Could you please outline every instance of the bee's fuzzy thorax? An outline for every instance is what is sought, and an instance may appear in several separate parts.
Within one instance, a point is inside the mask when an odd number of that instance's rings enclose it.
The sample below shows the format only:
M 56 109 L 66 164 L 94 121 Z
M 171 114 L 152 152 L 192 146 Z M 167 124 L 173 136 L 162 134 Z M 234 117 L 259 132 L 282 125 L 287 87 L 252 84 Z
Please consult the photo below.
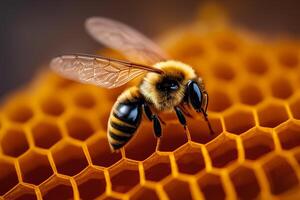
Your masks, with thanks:
M 181 62 L 172 60 L 161 62 L 155 64 L 154 67 L 160 69 L 165 73 L 161 74 L 153 73 L 148 73 L 144 78 L 140 85 L 140 90 L 143 95 L 148 102 L 154 105 L 155 108 L 160 111 L 165 110 L 171 110 L 175 106 L 181 103 L 185 93 L 185 87 L 188 81 L 197 78 L 196 74 L 192 67 Z M 179 79 L 179 87 L 177 91 L 171 92 L 161 91 L 157 89 L 157 84 L 167 77 L 171 77 L 172 78 Z

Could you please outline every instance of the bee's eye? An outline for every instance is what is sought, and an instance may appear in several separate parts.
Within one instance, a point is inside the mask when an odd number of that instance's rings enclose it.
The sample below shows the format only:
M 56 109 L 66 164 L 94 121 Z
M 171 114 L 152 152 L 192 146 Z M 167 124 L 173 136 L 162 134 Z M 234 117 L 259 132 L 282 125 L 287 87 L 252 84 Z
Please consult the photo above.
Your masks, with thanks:
M 179 87 L 179 83 L 175 80 L 166 80 L 162 81 L 163 82 L 157 84 L 157 89 L 164 91 L 174 91 L 178 89 Z

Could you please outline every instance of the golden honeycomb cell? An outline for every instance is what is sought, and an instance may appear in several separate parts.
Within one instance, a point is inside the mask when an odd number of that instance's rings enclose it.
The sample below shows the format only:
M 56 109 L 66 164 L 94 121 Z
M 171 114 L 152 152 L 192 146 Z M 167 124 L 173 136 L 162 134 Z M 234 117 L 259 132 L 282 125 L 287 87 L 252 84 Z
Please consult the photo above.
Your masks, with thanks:
M 292 167 L 284 157 L 278 155 L 274 155 L 262 165 L 265 172 L 270 185 L 271 192 L 276 195 L 281 193 L 295 186 L 299 185 L 299 181 L 297 176 L 296 173 Z
M 224 114 L 224 120 L 225 126 L 227 131 L 234 134 L 240 134 L 245 132 L 254 126 L 255 124 L 253 113 L 251 111 L 241 107 L 242 108 L 232 110 L 230 113 L 228 113 Z M 240 123 L 235 123 L 238 121 Z
M 148 159 L 143 163 L 144 172 L 145 176 L 145 180 L 149 181 L 158 182 L 172 174 L 171 167 L 171 163 L 170 159 L 168 155 L 160 155 L 156 153 Z
M 11 128 L 7 130 L 3 130 L 1 141 L 1 147 L 3 154 L 14 157 L 17 157 L 21 155 L 29 149 L 29 145 L 25 134 L 23 130 L 19 128 Z
M 192 199 L 192 195 L 190 190 L 190 186 L 188 182 L 184 181 L 174 178 L 170 179 L 168 181 L 163 187 L 168 196 L 170 200 L 183 199 L 190 200 Z
M 51 116 L 57 116 L 61 115 L 64 111 L 65 108 L 61 101 L 59 99 L 52 96 L 45 97 L 42 101 L 41 99 L 40 106 L 41 108 L 43 113 L 47 114 Z
M 197 183 L 201 190 L 205 199 L 223 199 L 227 196 L 226 195 L 222 181 L 221 177 L 219 175 L 207 172 L 203 174 L 198 178 Z
M 104 199 L 109 200 L 166 199 L 297 199 L 300 195 L 300 64 L 300 42 L 296 39 L 284 38 L 265 41 L 263 37 L 234 26 L 225 20 L 215 23 L 201 19 L 194 23 L 167 33 L 160 40 L 161 45 L 173 58 L 191 64 L 204 80 L 210 99 L 208 111 L 214 134 L 211 134 L 202 116 L 198 115 L 188 119 L 188 125 L 186 131 L 179 123 L 174 113 L 161 115 L 166 123 L 163 127 L 163 135 L 158 141 L 154 136 L 151 123 L 144 120 L 135 136 L 121 152 L 111 152 L 106 136 L 107 122 L 111 108 L 119 94 L 129 85 L 137 84 L 137 81 L 113 90 L 107 90 L 66 80 L 48 71 L 39 74 L 28 87 L 7 97 L 0 110 L 0 199 L 19 200 L 38 199 Z M 103 54 L 119 57 L 115 52 L 105 50 Z
M 100 196 L 105 193 L 106 184 L 104 172 L 102 172 L 93 168 L 89 168 L 75 178 L 76 184 L 78 188 L 79 196 L 83 199 L 94 199 L 99 196 Z
M 1 159 L 0 162 L 0 166 L 1 172 L 0 179 L 2 184 L 0 186 L 0 195 L 4 195 L 6 193 L 16 185 L 18 184 L 18 177 L 15 168 L 14 163 Z
M 256 75 L 261 76 L 265 74 L 268 71 L 269 65 L 263 55 L 251 52 L 252 53 L 247 53 L 249 54 L 245 56 L 244 61 L 245 66 L 247 71 Z
M 53 161 L 57 169 L 58 173 L 70 176 L 74 176 L 75 175 L 82 171 L 82 170 L 88 166 L 88 163 L 85 155 L 81 146 L 73 143 L 69 141 L 61 141 L 58 145 L 53 148 L 51 152 L 52 153 Z M 60 155 L 65 154 L 66 156 L 61 157 L 63 156 Z
M 272 135 L 271 135 L 270 131 L 261 130 L 260 128 L 254 128 L 248 132 L 243 135 L 242 136 L 242 141 L 245 154 L 245 158 L 250 160 L 254 160 L 258 159 L 263 156 L 266 155 L 274 150 L 275 146 Z
M 178 149 L 174 152 L 174 155 L 176 162 L 178 170 L 180 173 L 189 174 L 195 174 L 199 172 L 205 168 L 205 162 L 203 157 L 201 148 L 200 147 L 192 146 L 188 144 L 185 145 Z
M 262 93 L 261 89 L 252 83 L 248 83 L 248 84 L 241 87 L 239 91 L 239 95 L 241 103 L 245 104 L 246 105 L 255 105 L 261 102 L 262 102 L 263 98 L 264 98 Z
M 274 102 L 270 103 L 268 103 L 264 105 L 261 106 L 257 111 L 258 116 L 259 124 L 264 127 L 268 127 L 273 128 L 279 125 L 285 121 L 288 120 L 288 114 L 284 105 L 280 103 Z
M 218 168 L 222 168 L 229 164 L 230 163 L 236 161 L 238 157 L 238 152 L 236 140 L 229 137 L 223 134 L 216 138 L 214 143 L 208 143 L 206 147 L 212 163 L 212 166 Z
M 287 124 L 283 124 L 281 128 L 280 126 L 276 131 L 278 135 L 280 142 L 282 148 L 287 150 L 299 147 L 300 145 L 300 124 L 295 122 L 290 122 Z
M 115 166 L 109 170 L 112 186 L 112 190 L 116 192 L 123 193 L 125 193 L 132 189 L 132 188 L 138 184 L 140 179 L 139 174 L 138 164 L 136 162 L 122 161 L 119 165 L 119 166 Z M 124 166 L 122 167 L 118 167 L 120 166 Z
M 62 137 L 61 131 L 57 124 L 49 122 L 44 119 L 39 121 L 35 124 L 33 126 L 31 130 L 32 135 L 35 145 L 36 146 L 42 148 L 48 149 L 58 142 Z
M 42 198 L 43 199 L 49 200 L 53 199 L 57 199 L 59 195 L 60 200 L 61 199 L 73 199 L 74 197 L 74 190 L 70 181 L 70 180 L 56 176 L 53 176 L 45 182 L 40 186 L 40 190 Z
M 238 166 L 238 167 L 231 171 L 229 175 L 232 182 L 237 195 L 240 199 L 254 199 L 258 197 L 260 192 L 260 187 L 256 176 L 254 171 L 251 168 L 243 166 Z

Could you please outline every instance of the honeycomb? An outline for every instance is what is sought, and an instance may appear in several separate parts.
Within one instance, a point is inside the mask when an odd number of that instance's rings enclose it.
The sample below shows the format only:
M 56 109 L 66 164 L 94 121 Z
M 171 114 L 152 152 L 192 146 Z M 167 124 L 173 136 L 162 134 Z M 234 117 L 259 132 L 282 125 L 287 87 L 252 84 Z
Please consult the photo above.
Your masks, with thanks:
M 25 88 L 7 97 L 2 105 L 0 115 L 0 199 L 28 200 L 38 199 L 161 199 L 296 199 L 300 194 L 300 47 L 298 39 L 282 38 L 271 40 L 244 30 L 229 23 L 204 23 L 202 19 L 190 25 L 168 33 L 159 42 L 174 58 L 190 64 L 204 78 L 210 97 L 208 112 L 215 134 L 210 135 L 205 122 L 200 116 L 188 120 L 188 130 L 184 130 L 173 114 L 167 114 L 162 117 L 167 121 L 162 138 L 157 141 L 152 132 L 152 125 L 144 119 L 139 130 L 123 152 L 111 153 L 106 137 L 107 122 L 110 110 L 116 98 L 126 86 L 108 91 L 94 86 L 84 85 L 63 79 L 48 71 L 41 73 Z

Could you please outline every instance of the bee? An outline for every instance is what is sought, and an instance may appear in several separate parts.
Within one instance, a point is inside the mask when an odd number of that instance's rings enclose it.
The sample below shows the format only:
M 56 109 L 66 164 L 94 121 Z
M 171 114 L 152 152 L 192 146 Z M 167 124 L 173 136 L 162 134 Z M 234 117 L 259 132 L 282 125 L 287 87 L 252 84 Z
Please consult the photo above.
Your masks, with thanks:
M 144 75 L 143 78 L 137 86 L 133 86 L 124 91 L 119 97 L 112 108 L 108 122 L 108 126 L 107 135 L 110 146 L 113 151 L 120 149 L 133 137 L 140 125 L 143 113 L 153 124 L 154 135 L 159 138 L 162 134 L 162 129 L 161 124 L 165 122 L 157 115 L 161 112 L 174 111 L 181 125 L 186 129 L 187 123 L 186 116 L 191 117 L 190 110 L 202 113 L 212 135 L 213 131 L 207 116 L 208 94 L 205 89 L 202 79 L 196 73 L 192 67 L 179 61 L 171 60 L 158 46 L 145 36 L 132 28 L 120 22 L 105 18 L 99 17 L 93 17 L 86 20 L 85 26 L 88 33 L 97 41 L 110 48 L 118 51 L 124 55 L 129 61 L 120 60 L 106 57 L 81 54 L 64 55 L 55 58 L 51 61 L 50 65 L 53 70 L 66 78 L 87 84 L 91 84 L 109 89 L 118 87 L 123 85 L 136 77 Z

